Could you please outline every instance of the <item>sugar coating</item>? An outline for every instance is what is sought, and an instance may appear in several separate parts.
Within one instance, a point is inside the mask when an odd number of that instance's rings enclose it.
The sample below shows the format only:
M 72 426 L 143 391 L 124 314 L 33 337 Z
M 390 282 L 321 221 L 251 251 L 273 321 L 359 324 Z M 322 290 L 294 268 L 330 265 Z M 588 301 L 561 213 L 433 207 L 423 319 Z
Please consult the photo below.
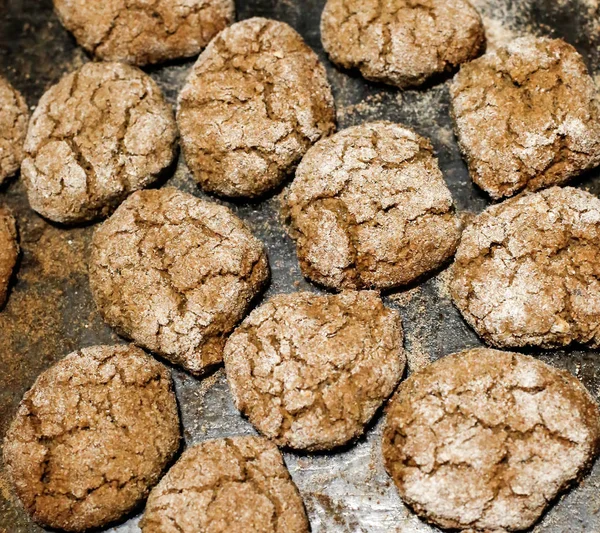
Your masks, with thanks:
M 23 97 L 6 79 L 0 76 L 0 184 L 16 173 L 20 166 L 24 155 L 23 149 L 29 117 L 29 110 Z
M 12 214 L 7 208 L 0 206 L 0 310 L 7 300 L 9 284 L 19 255 L 20 249 L 17 238 L 17 229 L 16 222 Z

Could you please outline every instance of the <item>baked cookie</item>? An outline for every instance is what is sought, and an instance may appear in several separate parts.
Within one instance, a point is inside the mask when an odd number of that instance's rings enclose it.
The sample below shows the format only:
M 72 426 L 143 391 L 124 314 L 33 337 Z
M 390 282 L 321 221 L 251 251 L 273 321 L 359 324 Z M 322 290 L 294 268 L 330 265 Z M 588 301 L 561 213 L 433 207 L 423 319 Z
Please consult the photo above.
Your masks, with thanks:
M 230 337 L 225 347 L 224 358 L 228 382 L 237 407 L 261 433 L 281 446 L 312 451 L 331 449 L 349 442 L 363 433 L 364 427 L 395 388 L 403 373 L 405 362 L 401 321 L 397 312 L 385 307 L 376 291 L 362 291 L 320 296 L 308 292 L 277 295 L 251 313 Z
M 68 75 L 44 94 L 32 117 L 25 145 L 26 155 L 22 167 L 22 175 L 25 182 L 31 207 L 45 217 L 57 222 L 72 223 L 92 220 L 108 215 L 132 192 L 152 184 L 172 162 L 176 153 L 177 129 L 172 110 L 165 100 L 157 84 L 139 69 L 119 63 L 89 63 Z
M 419 86 L 434 76 L 452 71 L 461 64 L 478 56 L 485 49 L 485 32 L 480 15 L 467 0 L 358 0 L 328 0 L 323 11 L 321 22 L 322 43 L 331 60 L 338 65 L 347 69 L 358 68 L 363 76 L 369 80 L 391 84 L 403 88 Z
M 259 18 L 253 18 L 235 24 L 221 33 L 200 56 L 179 97 L 178 120 L 186 161 L 199 185 L 209 192 L 232 197 L 257 197 L 279 185 L 298 162 L 311 144 L 335 130 L 335 112 L 333 99 L 324 68 L 313 51 L 305 44 L 300 35 L 285 23 Z
M 269 277 L 268 260 L 262 243 L 253 236 L 245 224 L 225 207 L 199 199 L 170 187 L 157 190 L 139 191 L 128 198 L 107 221 L 96 230 L 93 236 L 89 269 L 91 290 L 103 318 L 123 336 L 198 375 L 222 361 L 222 353 L 226 337 L 245 314 L 251 302 L 261 291 Z
M 204 48 L 213 37 L 234 20 L 235 16 L 234 0 L 157 0 L 150 2 L 143 0 L 108 0 L 104 1 L 74 0 L 54 0 L 55 9 L 62 24 L 73 33 L 79 45 L 100 59 L 143 65 L 196 55 Z
M 23 97 L 6 79 L 0 76 L 0 184 L 16 173 L 20 166 L 23 158 L 23 146 L 25 139 L 29 117 L 29 110 Z
M 10 211 L 6 208 L 0 206 L 0 309 L 3 307 L 7 299 L 9 285 L 19 254 L 20 248 L 18 243 L 16 222 Z
M 40 375 L 30 390 L 26 393 L 10 426 L 4 444 L 4 458 L 8 474 L 22 503 L 35 521 L 44 526 L 69 531 L 81 531 L 102 526 L 120 518 L 142 502 L 178 449 L 180 436 L 178 411 L 170 375 L 166 368 L 134 346 L 94 346 L 71 354 Z
M 429 141 L 401 125 L 384 122 L 375 122 L 349 128 L 321 141 L 309 150 L 299 166 L 289 192 L 284 210 L 289 220 L 303 274 L 315 282 L 331 288 L 390 288 L 410 283 L 420 276 L 439 267 L 454 254 L 460 238 L 461 222 L 454 209 L 451 195 L 444 181 Z
M 383 437 L 383 452 L 386 468 L 396 485 L 403 500 L 421 517 L 441 527 L 482 532 L 523 530 L 532 526 L 555 497 L 573 482 L 579 479 L 592 462 L 598 450 L 600 439 L 600 416 L 597 404 L 579 381 L 566 371 L 559 370 L 527 356 L 487 349 L 474 349 L 445 357 L 411 376 L 400 387 L 389 405 Z
M 535 190 L 564 182 L 584 171 L 600 164 L 600 106 L 597 96 L 597 89 L 581 57 L 572 46 L 559 39 L 524 37 L 515 40 L 462 67 L 451 86 L 451 110 L 460 147 L 466 159 L 473 181 L 494 199 L 510 196 L 524 189 Z
M 256 437 L 234 437 L 203 442 L 187 450 L 150 494 L 140 526 L 142 533 L 308 533 L 309 527 L 301 497 L 289 474 L 277 447 L 264 438 Z
M 450 291 L 454 302 L 467 321 L 486 342 L 501 347 L 541 346 L 545 348 L 565 346 L 572 342 L 587 343 L 594 347 L 600 346 L 600 200 L 588 192 L 568 187 L 554 187 L 537 193 L 527 193 L 489 208 L 476 218 L 463 234 L 452 269 Z

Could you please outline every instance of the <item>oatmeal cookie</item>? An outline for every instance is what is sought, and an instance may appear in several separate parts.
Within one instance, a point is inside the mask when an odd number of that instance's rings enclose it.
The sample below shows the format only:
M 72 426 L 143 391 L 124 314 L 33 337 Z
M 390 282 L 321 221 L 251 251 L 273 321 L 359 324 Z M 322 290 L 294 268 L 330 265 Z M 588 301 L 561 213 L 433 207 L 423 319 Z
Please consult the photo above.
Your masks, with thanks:
M 20 250 L 18 242 L 16 222 L 10 211 L 6 208 L 0 206 L 0 309 L 5 305 L 8 293 L 8 289 L 12 275 L 16 265 Z
M 200 56 L 179 98 L 178 122 L 186 161 L 199 185 L 209 192 L 232 197 L 258 197 L 279 185 L 299 161 L 311 144 L 335 130 L 335 113 L 333 99 L 324 68 L 313 51 L 305 44 L 300 35 L 285 23 L 259 18 L 254 18 L 235 24 L 221 33 Z
M 23 157 L 23 149 L 29 117 L 29 110 L 23 97 L 6 79 L 0 76 L 0 185 L 8 178 L 15 174 L 20 167 Z

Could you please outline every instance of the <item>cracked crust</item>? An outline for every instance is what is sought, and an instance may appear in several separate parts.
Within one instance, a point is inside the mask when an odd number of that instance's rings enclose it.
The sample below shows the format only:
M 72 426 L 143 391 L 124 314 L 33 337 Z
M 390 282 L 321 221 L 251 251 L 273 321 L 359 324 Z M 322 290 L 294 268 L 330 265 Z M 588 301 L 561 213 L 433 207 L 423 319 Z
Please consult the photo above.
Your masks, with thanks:
M 0 309 L 3 307 L 7 300 L 9 284 L 19 255 L 20 249 L 18 242 L 16 221 L 9 210 L 7 208 L 0 206 Z
M 321 31 L 323 46 L 333 62 L 346 69 L 358 68 L 365 79 L 391 84 L 403 88 L 418 86 L 436 75 L 452 71 L 461 64 L 478 56 L 485 49 L 485 33 L 480 15 L 467 0 L 328 0 L 323 12 L 321 22 Z
M 104 224 L 97 229 L 93 237 L 90 262 L 90 284 L 95 301 L 105 320 L 123 336 L 199 376 L 221 361 L 226 337 L 245 314 L 251 302 L 261 291 L 269 277 L 268 260 L 262 243 L 252 235 L 246 225 L 227 208 L 198 198 L 170 187 L 157 190 L 140 191 L 130 196 Z
M 383 452 L 387 470 L 396 484 L 402 498 L 417 514 L 441 527 L 482 531 L 515 531 L 529 528 L 558 494 L 583 475 L 597 453 L 600 440 L 600 418 L 597 405 L 582 384 L 568 372 L 553 368 L 528 356 L 487 349 L 474 349 L 445 357 L 408 378 L 400 387 L 389 405 L 383 437 Z
M 451 87 L 451 110 L 460 147 L 467 161 L 473 181 L 494 199 L 510 196 L 524 189 L 536 190 L 556 184 L 561 184 L 584 171 L 600 164 L 600 106 L 597 96 L 597 89 L 581 57 L 572 46 L 563 41 L 545 38 L 523 37 L 462 67 Z
M 225 347 L 224 358 L 228 381 L 236 406 L 260 432 L 280 446 L 312 451 L 331 449 L 349 442 L 362 434 L 365 426 L 385 400 L 393 391 L 401 377 L 405 366 L 401 321 L 398 312 L 385 308 L 377 292 L 372 291 L 350 292 L 334 295 L 320 296 L 307 292 L 276 296 L 250 314 L 231 336 Z
M 309 527 L 301 497 L 287 470 L 280 453 L 275 445 L 260 437 L 235 437 L 206 441 L 187 450 L 151 493 L 140 526 L 144 533 L 308 533 Z
M 404 285 L 439 267 L 453 255 L 460 239 L 461 221 L 454 211 L 452 198 L 440 171 L 430 142 L 403 126 L 385 122 L 376 122 L 349 128 L 321 141 L 309 150 L 299 166 L 289 192 L 284 210 L 291 224 L 291 234 L 296 239 L 298 256 L 303 274 L 315 282 L 331 288 L 388 288 Z
M 186 161 L 201 187 L 216 194 L 233 197 L 258 197 L 279 185 L 299 161 L 310 145 L 335 130 L 335 112 L 333 99 L 324 68 L 315 54 L 295 31 L 284 23 L 258 17 L 235 24 L 221 33 L 200 56 L 180 96 L 178 118 Z
M 71 223 L 87 221 L 107 216 L 132 192 L 151 185 L 172 162 L 176 154 L 177 129 L 172 110 L 154 81 L 137 68 L 117 63 L 88 63 L 78 70 L 68 75 L 44 94 L 32 117 L 25 145 L 26 157 L 22 166 L 22 175 L 28 190 L 29 201 L 32 208 L 42 215 L 56 222 Z
M 489 208 L 476 218 L 464 232 L 452 269 L 450 291 L 454 302 L 467 321 L 485 341 L 499 347 L 540 346 L 546 348 L 565 346 L 572 342 L 587 343 L 594 347 L 600 346 L 600 200 L 588 192 L 568 187 L 554 187 L 537 193 L 526 193 Z
M 233 0 L 106 0 L 99 1 L 79 0 L 54 0 L 54 6 L 63 26 L 73 33 L 79 45 L 100 59 L 143 65 L 196 55 L 209 43 L 211 39 L 235 19 L 235 6 Z
M 0 76 L 0 185 L 8 178 L 14 175 L 19 168 L 24 155 L 23 150 L 29 117 L 29 110 L 23 97 L 6 79 Z
M 179 418 L 170 375 L 166 368 L 137 348 L 130 346 L 94 346 L 71 354 L 40 375 L 32 387 L 24 396 L 4 442 L 4 458 L 9 476 L 23 505 L 39 524 L 68 531 L 80 531 L 104 525 L 118 519 L 130 511 L 145 498 L 179 448 Z

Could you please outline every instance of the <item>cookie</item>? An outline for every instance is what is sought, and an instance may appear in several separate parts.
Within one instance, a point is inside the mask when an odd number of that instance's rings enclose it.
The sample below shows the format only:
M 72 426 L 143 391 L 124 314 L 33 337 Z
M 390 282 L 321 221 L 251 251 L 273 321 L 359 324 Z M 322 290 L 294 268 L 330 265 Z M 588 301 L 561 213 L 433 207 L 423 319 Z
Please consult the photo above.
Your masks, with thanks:
M 6 208 L 0 206 L 0 309 L 3 307 L 7 299 L 9 284 L 20 252 L 20 248 L 18 243 L 16 222 L 10 211 Z
M 197 55 L 213 37 L 234 20 L 235 16 L 234 0 L 158 0 L 151 2 L 143 1 L 115 0 L 96 2 L 85 0 L 54 0 L 54 7 L 63 26 L 73 33 L 79 45 L 100 59 L 142 65 Z
M 600 200 L 588 192 L 568 187 L 554 187 L 537 193 L 527 193 L 489 208 L 476 218 L 464 233 L 453 265 L 449 288 L 454 302 L 466 320 L 487 343 L 500 347 L 540 346 L 546 348 L 566 346 L 572 342 L 586 343 L 594 347 L 600 346 Z
M 6 79 L 0 76 L 0 185 L 8 178 L 14 175 L 20 167 L 23 156 L 23 149 L 29 117 L 29 110 L 23 97 Z
M 583 475 L 597 453 L 600 441 L 600 415 L 597 404 L 579 381 L 566 371 L 559 370 L 527 356 L 487 349 L 474 349 L 445 357 L 411 376 L 400 387 L 389 405 L 383 437 L 383 452 L 386 468 L 396 485 L 402 498 L 419 516 L 444 528 L 484 532 L 525 530 L 532 526 L 558 494 Z
M 9 476 L 21 501 L 34 520 L 42 526 L 70 531 L 81 531 L 102 526 L 119 519 L 142 502 L 178 449 L 180 436 L 178 411 L 170 375 L 166 368 L 137 348 L 130 346 L 95 346 L 72 353 L 40 375 L 30 390 L 26 393 L 10 426 L 4 444 L 4 459 Z
M 228 382 L 237 407 L 262 434 L 281 446 L 311 451 L 331 449 L 349 442 L 362 434 L 365 426 L 396 386 L 402 375 L 405 363 L 401 322 L 398 313 L 384 306 L 378 294 L 372 291 L 348 292 L 337 295 L 321 296 L 306 292 L 276 296 L 250 314 L 236 330 L 225 345 L 224 359 Z
M 153 184 L 173 161 L 176 153 L 177 129 L 172 110 L 165 100 L 157 84 L 139 69 L 119 63 L 89 63 L 68 75 L 44 94 L 32 117 L 25 145 L 26 156 L 22 166 L 22 176 L 25 182 L 31 207 L 43 216 L 56 222 L 73 223 L 88 221 L 107 216 L 132 192 Z
M 219 533 L 308 533 L 309 527 L 301 497 L 289 474 L 277 447 L 265 439 L 258 437 L 234 437 L 205 441 L 187 450 L 150 494 L 140 526 L 143 533 Z
M 221 33 L 200 56 L 179 97 L 178 120 L 186 162 L 200 186 L 207 191 L 228 197 L 257 197 L 278 186 L 293 169 L 311 144 L 335 130 L 335 112 L 333 99 L 324 68 L 313 51 L 305 44 L 300 35 L 285 23 L 259 18 L 253 18 L 235 24 Z
M 322 43 L 331 60 L 338 65 L 347 69 L 357 68 L 366 79 L 406 88 L 418 86 L 434 77 L 454 70 L 461 64 L 471 60 L 479 55 L 485 47 L 485 32 L 480 15 L 467 0 L 391 0 L 384 2 L 377 0 L 328 0 L 323 11 L 321 22 Z
M 508 46 L 499 48 L 462 67 L 451 86 L 451 111 L 459 144 L 468 164 L 472 180 L 494 199 L 510 196 L 522 190 L 536 190 L 565 182 L 584 171 L 600 164 L 600 105 L 596 95 L 597 89 L 581 57 L 572 46 L 559 39 L 524 37 L 512 41 Z
M 407 284 L 439 267 L 453 255 L 460 239 L 461 223 L 454 210 L 451 194 L 446 186 L 429 141 L 401 125 L 384 122 L 375 122 L 349 128 L 321 141 L 309 150 L 298 168 L 284 207 L 297 248 L 302 273 L 313 281 L 330 288 L 389 288 Z
M 92 242 L 89 271 L 92 294 L 103 318 L 122 335 L 199 376 L 221 361 L 226 337 L 245 314 L 251 302 L 261 291 L 269 277 L 268 260 L 262 243 L 253 236 L 245 224 L 227 208 L 202 200 L 167 186 L 159 190 L 139 191 L 128 198 L 107 221 L 95 231 Z

